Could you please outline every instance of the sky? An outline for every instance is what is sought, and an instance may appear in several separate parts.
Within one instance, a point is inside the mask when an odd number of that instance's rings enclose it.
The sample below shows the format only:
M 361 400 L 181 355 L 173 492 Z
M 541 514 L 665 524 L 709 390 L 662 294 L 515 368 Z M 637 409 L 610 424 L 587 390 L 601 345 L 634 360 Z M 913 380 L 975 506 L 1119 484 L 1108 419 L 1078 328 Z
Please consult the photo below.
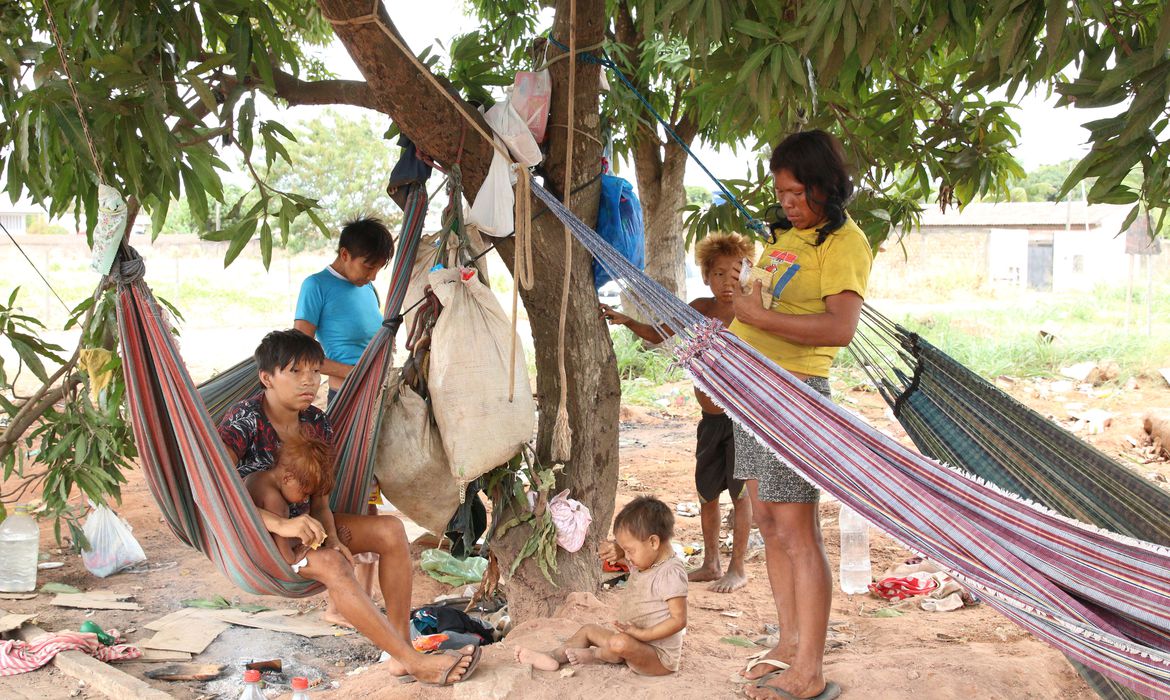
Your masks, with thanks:
M 1026 170 L 1079 157 L 1087 152 L 1088 132 L 1081 124 L 1116 113 L 1118 109 L 1074 109 L 1053 107 L 1055 99 L 1035 95 L 1023 97 L 1013 115 L 1021 129 L 1016 155 Z M 472 30 L 478 24 L 463 11 L 463 0 L 432 0 L 422 3 L 387 0 L 386 5 L 396 26 L 416 53 L 439 40 L 445 42 L 452 36 Z M 756 156 L 746 148 L 736 151 L 729 148 L 715 149 L 700 145 L 694 149 L 698 157 L 720 178 L 743 178 Z M 340 42 L 336 42 L 321 54 L 328 67 L 341 78 L 361 79 L 361 75 Z M 686 184 L 711 188 L 715 186 L 698 167 L 688 167 L 685 179 Z M 316 113 L 317 108 L 302 107 L 292 111 L 295 118 L 306 118 Z M 619 163 L 616 170 L 632 181 L 632 166 Z

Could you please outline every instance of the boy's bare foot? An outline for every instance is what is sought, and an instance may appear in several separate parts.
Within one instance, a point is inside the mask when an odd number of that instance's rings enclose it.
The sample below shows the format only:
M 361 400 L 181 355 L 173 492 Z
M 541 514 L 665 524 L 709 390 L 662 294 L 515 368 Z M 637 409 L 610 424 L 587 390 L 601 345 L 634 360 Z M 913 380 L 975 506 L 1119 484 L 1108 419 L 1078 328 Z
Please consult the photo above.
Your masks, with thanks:
M 688 573 L 688 581 L 693 582 L 701 582 L 714 581 L 720 578 L 722 572 L 718 561 L 713 562 L 706 562 L 699 568 Z
M 394 676 L 403 676 L 408 675 L 408 671 L 404 665 L 387 652 L 383 651 L 380 658 L 379 663 L 385 664 L 385 668 Z
M 555 671 L 559 669 L 561 664 L 549 654 L 521 647 L 517 647 L 515 651 L 515 657 L 517 662 L 523 664 L 530 664 L 534 669 L 545 671 Z
M 721 593 L 729 593 L 745 586 L 747 582 L 747 576 L 740 572 L 729 571 L 729 572 L 709 586 L 709 590 Z
M 575 666 L 595 664 L 602 663 L 596 656 L 596 651 L 592 648 L 586 648 L 584 649 L 577 648 L 573 649 L 566 649 L 565 654 L 571 664 Z
M 321 615 L 321 619 L 330 624 L 349 629 L 355 629 L 353 625 L 340 613 L 329 606 Z

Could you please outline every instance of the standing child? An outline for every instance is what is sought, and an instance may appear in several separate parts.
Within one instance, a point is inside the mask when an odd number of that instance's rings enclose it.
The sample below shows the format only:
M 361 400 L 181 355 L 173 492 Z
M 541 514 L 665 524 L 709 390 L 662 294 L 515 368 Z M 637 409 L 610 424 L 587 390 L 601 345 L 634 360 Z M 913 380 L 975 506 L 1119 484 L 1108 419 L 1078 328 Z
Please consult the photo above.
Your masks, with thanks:
M 303 437 L 283 444 L 277 452 L 275 467 L 270 469 L 251 473 L 245 479 L 245 485 L 256 506 L 271 513 L 287 517 L 308 511 L 310 497 L 328 499 L 334 483 L 331 453 L 328 443 L 312 437 Z M 277 548 L 296 573 L 308 563 L 306 555 L 310 547 L 301 540 L 273 535 Z
M 702 416 L 697 431 L 695 481 L 701 505 L 700 513 L 704 547 L 703 566 L 689 573 L 689 580 L 694 582 L 713 581 L 710 590 L 726 593 L 742 587 L 747 583 L 744 563 L 752 516 L 750 503 L 744 481 L 734 478 L 735 455 L 732 420 L 703 393 L 696 389 L 695 393 L 702 409 Z M 713 295 L 693 300 L 690 305 L 705 316 L 721 321 L 726 328 L 734 321 L 733 297 L 740 290 L 736 270 L 744 258 L 754 259 L 755 245 L 748 239 L 735 233 L 706 236 L 696 247 L 696 260 Z M 719 554 L 720 516 L 719 497 L 725 489 L 730 493 L 734 507 L 732 553 L 727 573 L 723 575 Z M 639 322 L 602 304 L 603 315 L 611 324 L 624 325 L 641 338 L 650 342 L 659 342 L 666 339 L 655 327 Z M 665 328 L 667 337 L 673 333 Z
M 597 624 L 585 624 L 561 646 L 548 653 L 520 647 L 516 651 L 516 660 L 544 671 L 556 671 L 562 664 L 623 663 L 639 674 L 661 676 L 678 671 L 687 618 L 687 578 L 684 565 L 672 550 L 674 519 L 671 509 L 655 497 L 643 496 L 633 500 L 620 511 L 612 527 L 617 542 L 608 542 L 601 546 L 600 557 L 612 563 L 625 558 L 631 570 L 613 629 Z

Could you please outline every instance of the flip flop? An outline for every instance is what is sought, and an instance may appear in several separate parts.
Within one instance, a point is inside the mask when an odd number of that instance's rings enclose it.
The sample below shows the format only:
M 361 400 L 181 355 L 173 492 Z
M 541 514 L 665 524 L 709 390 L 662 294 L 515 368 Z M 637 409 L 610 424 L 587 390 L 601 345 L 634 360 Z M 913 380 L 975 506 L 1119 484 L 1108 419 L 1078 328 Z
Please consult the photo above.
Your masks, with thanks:
M 454 672 L 458 665 L 460 660 L 466 656 L 458 650 L 453 649 L 443 650 L 441 654 L 455 657 L 455 659 L 445 673 L 439 683 L 434 683 L 422 682 L 421 685 L 435 687 L 452 685 L 469 679 L 477 667 L 482 655 L 482 646 L 476 645 L 471 655 L 471 661 L 459 679 L 449 683 L 450 674 Z
M 783 690 L 773 686 L 763 685 L 755 686 L 768 691 L 772 696 L 781 700 L 836 700 L 841 694 L 841 689 L 839 685 L 829 680 L 820 694 L 807 698 L 799 698 Z
M 759 684 L 781 673 L 789 668 L 789 664 L 778 660 L 763 658 L 763 651 L 760 654 L 754 655 L 748 659 L 748 663 L 742 672 L 735 672 L 731 678 L 732 684 L 741 685 L 750 683 Z M 761 665 L 766 665 L 774 667 L 776 669 L 758 678 L 747 678 L 742 675 L 743 672 L 749 672 L 756 667 Z

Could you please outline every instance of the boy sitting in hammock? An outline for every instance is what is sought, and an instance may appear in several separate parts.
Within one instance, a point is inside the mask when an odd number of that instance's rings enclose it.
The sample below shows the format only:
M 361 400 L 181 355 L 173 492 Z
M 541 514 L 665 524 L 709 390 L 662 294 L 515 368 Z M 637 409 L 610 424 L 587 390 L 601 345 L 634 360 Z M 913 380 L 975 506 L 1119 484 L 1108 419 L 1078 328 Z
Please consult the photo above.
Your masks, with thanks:
M 752 519 L 751 506 L 744 480 L 734 479 L 735 453 L 731 419 L 703 393 L 696 389 L 695 393 L 703 412 L 697 430 L 695 482 L 701 504 L 700 513 L 704 545 L 702 566 L 688 574 L 691 582 L 713 581 L 709 589 L 727 594 L 746 585 L 745 557 Z M 733 295 L 740 290 L 736 269 L 744 258 L 755 259 L 753 241 L 738 234 L 719 234 L 706 236 L 696 247 L 695 256 L 703 277 L 714 296 L 695 298 L 689 305 L 705 316 L 721 321 L 728 328 L 734 319 Z M 602 315 L 610 324 L 626 326 L 637 336 L 651 343 L 658 343 L 673 335 L 673 331 L 637 321 L 603 304 Z M 720 494 L 726 489 L 732 498 L 734 511 L 732 551 L 727 573 L 722 572 L 719 553 L 720 537 Z
M 310 437 L 302 438 L 284 443 L 278 451 L 275 466 L 269 469 L 254 472 L 245 478 L 245 486 L 257 507 L 271 513 L 291 517 L 308 510 L 310 497 L 328 500 L 334 484 L 333 460 L 330 446 L 324 441 Z M 307 554 L 311 547 L 301 541 L 274 535 L 275 545 L 295 573 L 308 564 Z
M 328 496 L 310 495 L 307 512 L 291 513 L 284 498 L 275 513 L 266 508 L 257 509 L 264 526 L 274 537 L 296 539 L 310 549 L 301 556 L 308 561 L 298 570 L 300 576 L 323 583 L 341 613 L 366 637 L 391 656 L 388 666 L 395 675 L 410 674 L 424 682 L 447 684 L 466 679 L 478 664 L 480 649 L 469 646 L 439 655 L 422 655 L 412 648 L 408 628 L 412 570 L 404 527 L 396 517 L 331 513 Z M 311 405 L 320 384 L 320 369 L 325 356 L 318 341 L 292 329 L 268 333 L 255 352 L 263 393 L 235 404 L 225 415 L 218 430 L 242 477 L 274 468 L 282 445 L 312 438 L 332 445 L 332 428 L 323 411 Z M 353 553 L 373 552 L 381 556 L 380 584 L 387 615 L 382 616 L 354 576 Z

